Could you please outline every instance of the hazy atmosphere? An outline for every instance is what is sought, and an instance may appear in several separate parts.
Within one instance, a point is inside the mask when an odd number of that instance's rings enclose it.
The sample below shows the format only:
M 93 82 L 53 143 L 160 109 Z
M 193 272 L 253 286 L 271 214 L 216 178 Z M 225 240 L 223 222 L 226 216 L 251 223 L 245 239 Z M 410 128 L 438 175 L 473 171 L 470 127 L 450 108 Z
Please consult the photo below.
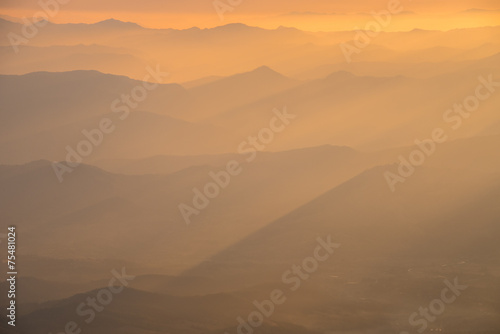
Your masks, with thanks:
M 497 0 L 345 0 L 142 0 L 3 0 L 0 4 L 0 238 L 2 270 L 0 285 L 0 334 L 332 334 L 500 334 L 500 6 Z

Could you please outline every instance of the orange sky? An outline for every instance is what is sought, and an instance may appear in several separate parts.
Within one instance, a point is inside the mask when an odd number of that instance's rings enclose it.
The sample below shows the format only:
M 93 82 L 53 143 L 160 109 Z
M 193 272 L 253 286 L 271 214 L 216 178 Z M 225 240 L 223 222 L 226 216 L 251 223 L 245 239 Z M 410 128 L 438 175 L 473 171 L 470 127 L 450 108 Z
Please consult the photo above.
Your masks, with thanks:
M 155 28 L 176 28 L 181 29 L 196 26 L 203 28 L 238 22 L 268 28 L 275 28 L 281 25 L 292 26 L 305 30 L 315 31 L 322 30 L 350 30 L 357 26 L 361 26 L 370 19 L 369 12 L 387 9 L 387 0 L 244 0 L 230 12 L 226 12 L 222 21 L 214 9 L 213 0 L 144 0 L 140 1 L 122 0 L 69 0 L 50 20 L 57 23 L 80 22 L 91 23 L 111 18 L 138 23 L 146 27 Z M 407 15 L 399 15 L 386 30 L 410 30 L 414 28 L 447 30 L 458 27 L 468 27 L 498 25 L 500 21 L 500 5 L 497 0 L 400 0 L 401 4 Z M 1 14 L 16 17 L 31 17 L 41 8 L 37 0 L 1 0 L 0 5 Z M 482 10 L 464 12 L 473 8 Z M 41 0 L 48 3 L 56 0 Z M 227 4 L 229 0 L 219 0 Z

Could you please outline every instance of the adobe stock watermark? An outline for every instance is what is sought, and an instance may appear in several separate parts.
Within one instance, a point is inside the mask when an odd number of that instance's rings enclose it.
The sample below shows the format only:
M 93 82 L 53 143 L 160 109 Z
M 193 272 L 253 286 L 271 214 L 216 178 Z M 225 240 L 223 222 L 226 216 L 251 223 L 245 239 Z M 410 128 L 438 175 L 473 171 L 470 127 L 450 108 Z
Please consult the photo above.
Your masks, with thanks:
M 76 309 L 76 314 L 84 319 L 84 323 L 80 325 L 75 321 L 69 321 L 64 325 L 64 330 L 54 334 L 77 334 L 82 333 L 82 325 L 89 324 L 95 320 L 97 314 L 96 312 L 100 313 L 113 302 L 114 296 L 120 293 L 128 286 L 129 282 L 135 279 L 135 276 L 127 275 L 123 267 L 121 273 L 114 269 L 111 272 L 113 276 L 108 283 L 107 287 L 99 290 L 93 297 L 89 297 L 83 302 L 78 305 Z M 48 333 L 52 334 L 52 332 Z
M 243 2 L 245 0 L 214 0 L 212 4 L 215 10 L 219 17 L 220 21 L 224 21 L 224 13 L 229 12 L 233 12 L 236 7 L 240 6 Z
M 404 183 L 406 179 L 412 176 L 416 170 L 416 167 L 422 166 L 428 158 L 436 152 L 438 144 L 445 143 L 448 139 L 445 129 L 438 127 L 431 131 L 430 138 L 422 140 L 416 139 L 415 142 L 416 148 L 406 157 L 402 155 L 398 156 L 399 161 L 397 170 L 397 174 L 390 171 L 384 172 L 384 177 L 391 191 L 394 192 L 398 183 Z M 488 99 L 496 92 L 496 88 L 500 86 L 500 82 L 493 81 L 493 77 L 491 73 L 487 78 L 481 76 L 477 77 L 479 82 L 473 94 L 468 96 L 460 103 L 455 103 L 452 108 L 447 109 L 443 114 L 443 120 L 448 123 L 452 130 L 457 131 L 463 124 L 464 120 L 470 118 L 475 111 L 479 108 L 480 104 Z
M 318 270 L 320 263 L 328 260 L 335 250 L 339 248 L 341 244 L 333 243 L 329 234 L 325 239 L 319 237 L 316 239 L 318 243 L 313 252 L 313 255 L 304 259 L 299 266 L 295 264 L 289 269 L 282 273 L 281 280 L 288 288 L 292 292 L 298 290 L 304 281 L 308 280 L 312 274 Z M 239 323 L 236 328 L 236 334 L 252 334 L 256 328 L 260 327 L 264 322 L 264 320 L 272 316 L 278 306 L 284 304 L 287 299 L 286 292 L 280 289 L 275 289 L 269 294 L 269 298 L 262 301 L 254 300 L 252 303 L 255 309 L 244 318 L 240 316 L 235 320 Z M 225 334 L 229 334 L 227 331 Z
M 440 316 L 446 310 L 446 306 L 456 301 L 457 299 L 468 286 L 459 284 L 456 276 L 452 284 L 448 279 L 443 281 L 446 287 L 441 290 L 440 298 L 436 298 L 429 303 L 428 307 L 419 307 L 418 312 L 414 312 L 410 315 L 408 320 L 410 325 L 414 327 L 418 327 L 417 332 L 422 333 L 428 328 L 429 324 L 435 322 L 438 316 Z M 410 334 L 408 331 L 401 331 L 400 334 Z
M 41 9 L 33 15 L 31 20 L 25 17 L 22 18 L 23 24 L 21 31 L 21 35 L 11 32 L 6 35 L 15 53 L 19 53 L 19 45 L 24 45 L 28 44 L 30 40 L 36 37 L 39 33 L 39 29 L 44 27 L 49 23 L 49 19 L 54 17 L 60 12 L 60 5 L 67 5 L 71 0 L 39 0 L 38 4 Z
M 179 204 L 178 208 L 184 220 L 187 225 L 191 224 L 191 217 L 199 215 L 201 211 L 207 208 L 212 200 L 219 196 L 222 190 L 228 187 L 233 177 L 240 175 L 243 170 L 242 165 L 237 160 L 232 160 L 227 162 L 224 169 L 216 172 L 210 172 L 208 176 L 211 180 L 201 187 L 201 190 L 196 187 L 192 189 L 194 194 L 191 205 L 183 203 Z M 277 134 L 283 132 L 286 128 L 296 116 L 292 114 L 288 113 L 286 105 L 282 111 L 275 109 L 273 111 L 274 115 L 269 122 L 269 127 L 262 128 L 256 135 L 248 136 L 247 139 L 240 143 L 237 149 L 238 154 L 247 155 L 246 162 L 249 163 L 255 160 L 259 151 L 263 151 L 274 139 Z
M 378 12 L 373 11 L 370 13 L 373 18 L 373 20 L 367 22 L 364 27 L 363 30 L 356 26 L 352 29 L 356 32 L 352 42 L 345 42 L 340 44 L 340 48 L 344 56 L 347 63 L 351 63 L 353 54 L 359 54 L 366 47 L 371 44 L 372 40 L 380 34 L 384 28 L 388 27 L 391 23 L 394 15 L 401 13 L 404 9 L 400 0 L 389 0 L 387 4 L 386 10 L 382 10 Z
M 52 167 L 60 183 L 63 183 L 63 174 L 70 173 L 82 163 L 84 158 L 90 156 L 96 147 L 98 147 L 103 143 L 105 136 L 114 132 L 116 128 L 116 121 L 104 116 L 93 129 L 83 129 L 81 132 L 84 138 L 77 143 L 74 148 L 68 144 L 66 147 L 66 158 L 65 162 L 53 162 Z M 147 98 L 148 94 L 159 86 L 169 74 L 161 71 L 158 64 L 155 70 L 149 66 L 145 69 L 148 73 L 144 78 L 141 84 L 134 86 L 128 94 L 121 94 L 120 98 L 115 99 L 111 102 L 110 109 L 112 112 L 117 114 L 120 121 L 127 119 L 131 111 L 135 109 Z M 152 78 L 155 82 L 149 82 Z

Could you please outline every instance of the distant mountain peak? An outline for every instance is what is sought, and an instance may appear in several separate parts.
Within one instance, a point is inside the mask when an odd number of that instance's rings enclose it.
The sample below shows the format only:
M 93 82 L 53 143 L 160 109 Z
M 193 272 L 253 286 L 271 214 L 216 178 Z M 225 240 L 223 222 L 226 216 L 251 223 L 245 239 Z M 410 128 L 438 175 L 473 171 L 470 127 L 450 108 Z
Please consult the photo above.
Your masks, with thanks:
M 112 27 L 129 27 L 142 28 L 141 26 L 137 24 L 132 22 L 128 22 L 117 20 L 113 18 L 112 18 L 105 20 L 95 23 L 95 25 L 105 26 Z
M 220 27 L 231 28 L 245 28 L 249 27 L 249 26 L 243 23 L 231 23 L 227 24 Z
M 275 30 L 286 31 L 298 31 L 300 32 L 301 30 L 294 27 L 289 27 L 281 25 Z
M 261 66 L 253 70 L 246 72 L 235 74 L 231 76 L 222 78 L 198 87 L 194 87 L 193 89 L 199 89 L 202 87 L 206 87 L 222 85 L 226 85 L 228 84 L 232 86 L 240 84 L 246 82 L 246 83 L 253 82 L 253 83 L 260 82 L 258 83 L 267 82 L 282 82 L 285 80 L 290 80 L 289 78 L 275 71 L 267 66 Z
M 409 32 L 414 33 L 421 33 L 436 32 L 432 30 L 427 30 L 419 28 L 415 28 L 413 29 Z
M 341 70 L 343 71 L 338 71 L 330 74 L 325 78 L 326 80 L 337 79 L 343 79 L 341 80 L 351 79 L 356 77 L 357 76 L 351 73 L 352 72 L 345 71 Z
M 263 29 L 257 27 L 249 26 L 245 24 L 241 23 L 231 23 L 224 25 L 206 29 L 207 30 L 223 31 L 232 32 L 239 32 L 252 29 L 252 30 Z
M 252 72 L 269 73 L 278 74 L 280 74 L 269 67 L 265 65 L 263 65 L 253 70 Z
M 239 74 L 240 75 L 244 75 L 249 76 L 247 75 L 253 76 L 269 78 L 273 77 L 276 78 L 286 78 L 285 76 L 278 72 L 267 66 L 263 65 L 249 72 Z

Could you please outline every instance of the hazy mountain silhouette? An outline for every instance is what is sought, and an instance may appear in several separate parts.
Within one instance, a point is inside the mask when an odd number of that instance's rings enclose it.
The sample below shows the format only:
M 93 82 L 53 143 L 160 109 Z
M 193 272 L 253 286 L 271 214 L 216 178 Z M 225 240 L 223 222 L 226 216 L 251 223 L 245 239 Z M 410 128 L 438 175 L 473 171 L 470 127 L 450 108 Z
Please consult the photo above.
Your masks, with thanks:
M 250 72 L 240 74 L 214 81 L 207 84 L 195 87 L 189 91 L 192 95 L 196 105 L 189 115 L 182 115 L 189 120 L 205 119 L 219 114 L 236 107 L 241 106 L 246 104 L 291 88 L 299 84 L 294 80 L 285 77 L 266 66 L 262 66 Z
M 159 11 L 148 1 L 135 5 L 122 1 L 104 10 L 97 2 L 68 5 L 53 22 L 41 21 L 32 27 L 13 17 L 32 8 L 23 0 L 0 15 L 0 175 L 0 242 L 5 251 L 7 226 L 16 225 L 16 262 L 20 262 L 16 285 L 17 322 L 15 329 L 0 315 L 0 333 L 23 334 L 72 332 L 135 334 L 179 333 L 184 334 L 260 333 L 275 334 L 332 333 L 367 334 L 423 332 L 447 334 L 497 334 L 500 327 L 498 222 L 500 217 L 500 124 L 498 84 L 500 76 L 500 26 L 493 26 L 498 13 L 456 4 L 414 4 L 391 16 L 352 4 L 287 4 L 295 8 L 270 4 L 261 12 L 259 3 L 222 2 L 234 7 L 222 23 L 210 2 L 195 8 L 190 1 L 164 3 Z M 102 298 L 115 269 L 136 277 L 88 323 L 76 311 L 83 303 Z M 255 302 L 268 300 L 278 288 L 287 297 L 262 324 L 238 329 L 239 318 L 258 322 Z M 452 304 L 444 300 L 443 287 L 459 283 L 467 286 Z M 318 243 L 330 256 L 313 269 Z M 291 121 L 282 130 L 272 126 L 278 112 Z M 161 82 L 136 101 L 146 83 Z M 226 171 L 235 160 L 241 170 L 231 177 Z M 188 27 L 195 16 L 200 27 L 155 29 L 160 26 Z M 0 281 L 0 294 L 5 296 L 11 283 Z M 139 12 L 142 26 L 126 20 Z M 441 128 L 444 140 L 429 142 Z M 329 241 L 340 244 L 331 255 L 328 249 Z M 422 321 L 425 309 L 437 316 Z M 90 21 L 93 15 L 100 23 L 54 23 Z M 68 322 L 75 321 L 80 328 L 69 330 Z M 103 119 L 113 130 L 103 133 Z M 388 171 L 396 184 L 388 184 Z M 6 310 L 8 298 L 0 304 Z

